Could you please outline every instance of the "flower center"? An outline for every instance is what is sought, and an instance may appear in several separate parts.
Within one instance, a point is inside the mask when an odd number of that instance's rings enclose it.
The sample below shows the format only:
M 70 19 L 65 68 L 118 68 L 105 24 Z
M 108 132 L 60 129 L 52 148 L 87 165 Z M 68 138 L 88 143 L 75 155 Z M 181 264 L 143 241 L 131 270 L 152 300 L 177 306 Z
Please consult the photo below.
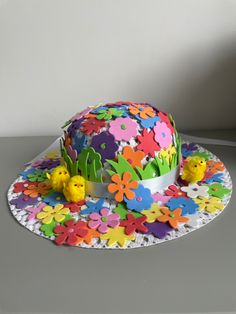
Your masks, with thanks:
M 61 198 L 62 197 L 58 196 L 57 195 L 56 200 L 61 200 Z
M 102 222 L 107 222 L 107 217 L 103 216 L 101 219 Z
M 161 133 L 163 138 L 167 137 L 166 136 L 165 132 L 163 132 Z
M 100 146 L 100 148 L 104 150 L 106 148 L 106 144 L 104 143 L 103 142 Z
M 131 159 L 126 160 L 131 164 L 133 163 L 133 160 Z
M 68 233 L 73 233 L 74 231 L 74 229 L 73 228 L 69 228 L 68 231 Z
M 212 188 L 213 191 L 217 191 L 219 189 L 217 188 Z
M 193 188 L 193 191 L 198 191 L 198 188 Z
M 172 219 L 173 218 L 175 217 L 174 213 L 170 213 L 169 215 Z
M 142 200 L 142 196 L 141 198 L 140 196 L 135 199 L 139 202 L 143 201 Z
M 121 126 L 120 126 L 122 130 L 125 130 L 126 129 L 126 125 L 125 124 L 121 124 Z

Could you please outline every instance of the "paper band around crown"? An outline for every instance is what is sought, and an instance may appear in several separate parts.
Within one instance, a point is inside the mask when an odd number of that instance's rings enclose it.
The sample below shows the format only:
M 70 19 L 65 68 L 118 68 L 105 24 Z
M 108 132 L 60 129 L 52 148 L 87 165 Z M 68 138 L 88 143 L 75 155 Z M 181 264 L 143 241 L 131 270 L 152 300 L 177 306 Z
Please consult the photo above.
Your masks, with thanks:
M 175 182 L 179 175 L 180 166 L 178 165 L 176 168 L 165 174 L 161 176 L 149 179 L 143 180 L 138 181 L 138 184 L 140 184 L 149 189 L 151 192 L 153 194 L 162 190 L 163 190 Z M 106 198 L 113 199 L 115 194 L 111 194 L 107 189 L 109 183 L 99 183 L 90 181 L 86 181 L 85 184 L 85 191 L 86 195 L 93 197 L 102 198 Z

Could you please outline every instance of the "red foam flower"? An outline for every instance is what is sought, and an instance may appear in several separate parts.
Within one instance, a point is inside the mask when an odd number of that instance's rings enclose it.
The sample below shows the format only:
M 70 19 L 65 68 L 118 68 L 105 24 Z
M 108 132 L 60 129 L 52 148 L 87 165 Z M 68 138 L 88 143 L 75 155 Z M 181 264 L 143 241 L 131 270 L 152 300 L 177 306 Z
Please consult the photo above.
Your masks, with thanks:
M 163 112 L 159 112 L 158 115 L 163 123 L 164 121 L 170 130 L 172 135 L 174 132 L 174 128 L 167 114 Z
M 126 218 L 127 218 L 126 220 L 122 220 L 120 223 L 120 226 L 125 227 L 125 231 L 126 235 L 129 235 L 139 231 L 140 232 L 145 233 L 149 230 L 148 229 L 144 224 L 147 218 L 146 216 L 142 216 L 137 218 L 131 214 L 127 214 Z
M 155 142 L 154 137 L 154 131 L 151 131 L 148 133 L 147 129 L 144 129 L 141 136 L 137 136 L 138 140 L 140 143 L 139 145 L 138 143 L 137 149 L 144 151 L 146 154 L 150 154 L 152 158 L 153 157 L 155 156 L 155 151 L 159 151 L 160 150 L 160 146 Z
M 86 120 L 86 121 L 82 123 L 81 129 L 86 135 L 90 135 L 94 132 L 97 133 L 101 128 L 105 126 L 105 120 L 99 120 L 93 117 Z
M 80 208 L 86 203 L 84 202 L 86 201 L 82 200 L 76 203 L 69 203 L 64 205 L 65 208 L 69 208 L 72 213 L 78 212 L 82 209 Z
M 34 186 L 32 185 L 37 186 L 38 183 L 36 182 L 22 181 L 24 182 L 18 182 L 14 184 L 13 192 L 16 193 L 24 192 L 28 187 L 29 185 Z
M 54 234 L 58 234 L 55 239 L 55 243 L 59 245 L 65 244 L 65 243 L 69 245 L 75 245 L 81 242 L 81 238 L 85 238 L 88 233 L 88 229 L 87 225 L 84 221 L 80 221 L 76 222 L 73 220 L 69 220 L 64 223 L 64 225 L 57 225 L 54 229 Z
M 178 197 L 185 197 L 188 195 L 186 194 L 188 193 L 184 192 L 178 188 L 174 185 L 170 185 L 166 191 L 165 190 L 165 195 L 177 198 Z

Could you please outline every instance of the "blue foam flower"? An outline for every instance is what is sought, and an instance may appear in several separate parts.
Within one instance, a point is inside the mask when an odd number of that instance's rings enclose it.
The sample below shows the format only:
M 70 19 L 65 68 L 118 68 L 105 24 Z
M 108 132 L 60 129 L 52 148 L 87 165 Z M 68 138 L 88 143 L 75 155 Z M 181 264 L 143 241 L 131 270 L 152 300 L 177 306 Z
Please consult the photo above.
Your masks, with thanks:
M 217 173 L 215 174 L 211 177 L 206 179 L 205 182 L 208 184 L 215 182 L 219 182 L 219 183 L 223 182 L 223 178 L 221 177 L 223 177 L 223 173 Z
M 182 210 L 182 215 L 194 214 L 196 213 L 199 206 L 191 199 L 189 198 L 179 197 L 181 198 L 171 198 L 166 204 L 167 208 L 168 206 L 170 210 L 174 210 L 177 208 L 181 208 Z
M 160 119 L 158 116 L 152 117 L 145 119 L 140 118 L 140 116 L 135 116 L 140 122 L 143 127 L 146 128 L 150 128 L 154 127 L 156 122 L 161 120 Z
M 54 206 L 58 204 L 64 204 L 68 203 L 65 198 L 63 194 L 55 191 L 53 191 L 47 194 L 42 196 L 43 199 L 45 203 L 49 204 L 50 206 Z
M 101 110 L 107 110 L 107 107 L 103 106 L 100 106 L 96 108 L 91 111 L 91 113 L 97 113 Z
M 127 208 L 139 212 L 143 210 L 148 209 L 150 208 L 153 202 L 153 198 L 149 189 L 140 184 L 137 188 L 138 189 L 132 190 L 135 194 L 135 196 L 134 198 L 130 200 L 125 197 L 124 198 L 125 203 L 126 201 L 127 207 Z
M 74 150 L 75 149 L 79 154 L 83 148 L 87 145 L 88 139 L 85 135 L 79 136 L 78 135 L 77 133 L 73 140 L 73 142 L 74 142 L 72 146 Z
M 193 143 L 188 144 L 184 143 L 181 148 L 182 156 L 186 158 L 192 155 L 194 152 L 195 151 L 197 150 L 197 146 Z
M 105 200 L 102 198 L 100 199 L 96 202 L 95 203 L 90 201 L 86 202 L 86 204 L 87 208 L 83 210 L 81 210 L 80 214 L 83 215 L 87 215 L 95 212 L 97 213 L 101 212 L 100 211 L 103 207 Z
M 30 168 L 27 170 L 25 170 L 20 173 L 20 177 L 21 175 L 25 181 L 26 180 L 28 179 L 27 175 L 28 177 L 28 174 L 33 174 L 35 172 L 35 168 Z

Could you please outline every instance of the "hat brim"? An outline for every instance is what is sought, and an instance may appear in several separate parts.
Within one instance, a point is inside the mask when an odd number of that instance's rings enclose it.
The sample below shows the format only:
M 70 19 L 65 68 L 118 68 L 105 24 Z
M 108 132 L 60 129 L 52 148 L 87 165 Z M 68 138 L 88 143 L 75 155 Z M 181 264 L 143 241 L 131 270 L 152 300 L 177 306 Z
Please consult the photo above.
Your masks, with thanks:
M 187 215 L 190 221 L 179 224 L 178 229 L 171 228 L 171 230 L 167 228 L 156 233 L 150 231 L 146 233 L 136 232 L 131 236 L 126 237 L 123 242 L 122 241 L 107 241 L 110 239 L 103 239 L 95 233 L 88 241 L 80 241 L 79 246 L 77 243 L 75 246 L 86 248 L 109 249 L 128 249 L 154 245 L 181 237 L 208 224 L 223 212 L 230 200 L 232 192 L 232 183 L 229 172 L 223 164 L 223 169 L 217 172 L 221 174 L 221 184 L 224 189 L 228 189 L 228 191 L 220 200 L 221 204 L 221 208 L 215 210 L 215 212 L 210 212 L 206 210 L 197 210 L 196 213 Z M 38 208 L 43 204 L 50 205 L 58 203 L 60 204 L 61 200 L 56 201 L 56 197 L 51 203 L 40 196 L 38 197 L 36 202 L 34 201 L 32 205 L 21 206 L 21 201 L 18 205 L 15 201 L 22 197 L 23 191 L 18 192 L 16 188 L 17 184 L 21 185 L 25 180 L 21 174 L 10 186 L 7 197 L 11 213 L 22 226 L 39 236 L 54 241 L 55 237 L 53 229 L 47 228 L 42 228 L 42 221 L 35 217 Z M 67 220 L 72 218 L 76 221 L 80 220 L 84 221 L 88 221 L 88 215 L 83 213 L 84 209 L 86 213 L 86 204 L 81 207 L 79 211 L 70 211 Z M 193 153 L 204 153 L 208 155 L 209 159 L 215 162 L 221 162 L 216 156 L 206 149 L 201 146 L 196 144 L 196 149 Z M 108 207 L 112 210 L 117 206 L 117 201 L 105 199 L 104 202 L 103 207 Z M 159 199 L 158 196 L 155 201 L 159 206 L 166 206 L 161 196 L 163 194 L 165 200 L 165 191 L 160 191 Z M 100 199 L 86 196 L 85 202 L 96 202 Z M 204 182 L 204 186 L 210 186 L 216 182 L 211 181 L 209 182 Z M 24 170 L 23 175 L 27 171 L 32 168 L 32 163 Z M 176 187 L 180 188 L 183 183 L 175 182 Z M 44 159 L 45 159 L 48 152 L 44 151 L 44 156 L 39 156 Z M 168 198 L 168 202 L 172 198 L 177 198 L 173 196 Z M 209 199 L 211 199 L 213 195 L 209 195 Z M 182 143 L 189 144 L 187 141 Z M 187 198 L 191 198 L 189 194 Z

